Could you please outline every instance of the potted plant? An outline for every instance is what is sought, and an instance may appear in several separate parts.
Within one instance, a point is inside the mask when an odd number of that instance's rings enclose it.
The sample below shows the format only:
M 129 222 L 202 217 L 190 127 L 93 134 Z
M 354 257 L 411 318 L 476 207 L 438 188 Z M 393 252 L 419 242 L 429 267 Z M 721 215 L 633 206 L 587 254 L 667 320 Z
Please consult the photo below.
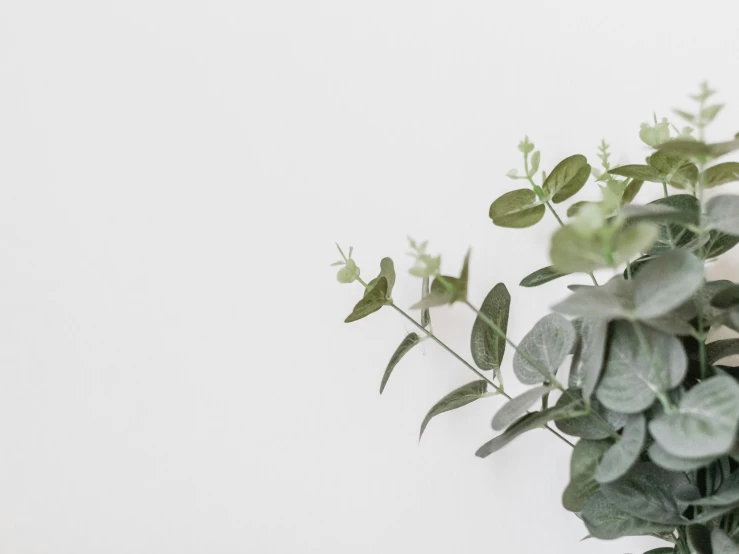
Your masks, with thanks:
M 705 130 L 722 108 L 710 101 L 714 92 L 703 83 L 692 112 L 675 111 L 688 125 L 680 130 L 664 118 L 642 126 L 639 136 L 652 149 L 644 163 L 612 167 L 608 145 L 602 141 L 598 153 L 600 168 L 592 167 L 584 155 L 569 155 L 548 172 L 540 171 L 540 154 L 526 137 L 519 145 L 523 171 L 511 170 L 507 176 L 522 186 L 493 200 L 488 213 L 494 225 L 518 229 L 534 226 L 550 212 L 560 226 L 551 239 L 551 264 L 523 277 L 520 287 L 536 287 L 578 272 L 588 275 L 592 285 L 570 285 L 571 293 L 554 307 L 517 343 L 507 333 L 510 295 L 505 283 L 496 284 L 477 308 L 468 296 L 469 251 L 458 276 L 441 273 L 441 257 L 430 254 L 426 243 L 409 242 L 414 263 L 409 273 L 422 281 L 422 294 L 411 315 L 392 301 L 396 273 L 392 259 L 383 258 L 378 276 L 365 283 L 350 250 L 337 261 L 339 282 L 361 284 L 365 292 L 345 321 L 354 322 L 388 306 L 415 326 L 393 353 L 381 379 L 381 394 L 400 359 L 424 339 L 436 341 L 477 378 L 440 399 L 430 410 L 420 426 L 421 435 L 432 417 L 490 395 L 502 395 L 508 400 L 492 418 L 492 437 L 478 448 L 476 456 L 487 457 L 528 431 L 541 428 L 554 435 L 572 451 L 570 481 L 563 490 L 562 505 L 582 518 L 589 535 L 601 539 L 650 534 L 670 544 L 649 553 L 739 554 L 739 368 L 722 362 L 739 351 L 739 338 L 715 340 L 713 332 L 722 327 L 739 332 L 739 284 L 726 280 L 706 280 L 705 266 L 739 243 L 739 196 L 720 194 L 707 199 L 706 191 L 739 180 L 739 163 L 721 158 L 739 148 L 739 135 L 723 142 L 706 142 Z M 432 308 L 460 302 L 477 313 L 470 339 L 472 363 L 446 345 L 430 328 Z M 512 357 L 513 374 L 530 389 L 513 398 L 505 391 L 501 365 L 507 350 Z M 602 191 L 600 201 L 575 201 L 560 215 L 559 206 L 577 195 L 591 181 Z M 663 197 L 643 205 L 634 202 L 642 187 L 660 187 Z M 596 279 L 594 273 L 607 267 L 615 271 L 611 279 Z

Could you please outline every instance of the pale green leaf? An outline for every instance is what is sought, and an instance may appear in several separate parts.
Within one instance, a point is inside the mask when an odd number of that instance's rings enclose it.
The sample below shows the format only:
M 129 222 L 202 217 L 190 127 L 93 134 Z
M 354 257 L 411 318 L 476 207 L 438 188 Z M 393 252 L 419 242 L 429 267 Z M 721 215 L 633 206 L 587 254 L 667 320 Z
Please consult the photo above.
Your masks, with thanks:
M 647 522 L 638 518 L 631 514 L 617 508 L 613 502 L 601 491 L 596 491 L 588 500 L 582 510 L 581 516 L 589 532 L 593 537 L 605 540 L 611 540 L 626 536 L 645 535 L 664 532 L 671 532 L 675 526 Z
M 669 525 L 679 525 L 682 521 L 681 513 L 682 509 L 675 498 L 680 490 L 691 485 L 685 473 L 667 471 L 651 463 L 637 463 L 626 475 L 615 481 L 602 484 L 602 490 L 606 497 L 619 509 L 643 520 Z
M 739 196 L 731 195 L 722 195 L 711 198 L 706 204 L 707 223 L 714 229 L 735 236 L 739 236 Z
M 715 459 L 715 457 L 697 458 L 683 458 L 675 456 L 664 450 L 658 443 L 654 442 L 648 449 L 649 459 L 662 468 L 674 471 L 691 471 L 710 465 Z
M 587 501 L 599 488 L 594 475 L 599 461 L 611 444 L 609 441 L 593 441 L 583 439 L 577 443 L 572 453 L 570 463 L 570 480 L 563 494 L 562 503 L 565 509 L 572 512 L 580 512 Z
M 640 165 L 632 164 L 614 168 L 609 171 L 610 174 L 621 176 L 643 181 L 658 182 L 662 182 L 662 179 L 658 171 L 654 168 L 648 165 Z
M 467 405 L 485 396 L 487 392 L 487 381 L 483 380 L 476 380 L 456 389 L 444 397 L 433 406 L 425 417 L 420 428 L 419 440 L 431 419 L 438 415 Z
M 374 285 L 355 306 L 351 314 L 345 320 L 346 323 L 359 320 L 379 310 L 385 305 L 389 303 L 387 297 L 388 283 L 385 276 L 381 276 Z
M 552 238 L 550 256 L 554 268 L 561 273 L 590 272 L 606 265 L 607 261 L 603 256 L 601 244 L 596 236 L 590 237 L 581 235 L 571 225 L 557 230 Z
M 676 308 L 691 297 L 703 283 L 704 268 L 703 263 L 690 253 L 683 250 L 675 250 L 659 257 L 645 264 L 634 279 L 634 290 L 635 316 L 641 319 L 647 319 L 661 316 Z
M 388 284 L 388 289 L 386 294 L 387 298 L 391 298 L 392 292 L 396 279 L 396 275 L 393 260 L 388 257 L 384 257 L 380 263 L 380 274 L 369 282 L 365 294 L 374 288 L 380 277 L 385 277 Z
M 703 175 L 703 188 L 711 188 L 732 182 L 739 181 L 739 162 L 726 162 L 707 168 Z
M 646 420 L 642 414 L 637 414 L 629 417 L 618 442 L 609 448 L 601 460 L 595 472 L 595 477 L 598 482 L 603 483 L 611 482 L 620 478 L 630 470 L 639 458 L 646 439 Z
M 540 163 L 540 151 L 535 151 L 532 155 L 530 162 L 529 176 L 533 176 L 538 171 Z
M 657 226 L 649 223 L 636 223 L 627 226 L 619 230 L 615 235 L 612 254 L 612 262 L 610 265 L 619 265 L 627 262 L 640 253 L 647 252 L 655 242 L 659 235 L 659 230 Z
M 504 283 L 497 283 L 487 295 L 480 308 L 480 312 L 473 325 L 471 335 L 471 351 L 474 362 L 481 370 L 492 370 L 499 371 L 505 351 L 506 343 L 505 339 L 496 334 L 484 318 L 491 319 L 504 334 L 507 329 L 511 297 Z
M 569 206 L 565 214 L 569 217 L 573 217 L 577 215 L 581 209 L 587 205 L 593 204 L 593 202 L 585 201 L 578 201 Z
M 722 530 L 718 528 L 714 528 L 711 535 L 712 554 L 739 554 L 739 546 Z
M 529 227 L 539 222 L 543 217 L 546 209 L 544 204 L 539 203 L 538 199 L 534 191 L 527 189 L 519 189 L 504 194 L 493 202 L 490 207 L 489 216 L 495 225 L 503 227 L 520 228 Z
M 670 222 L 668 223 L 690 224 L 694 225 L 698 224 L 698 214 L 693 211 L 683 211 L 668 206 L 653 204 L 645 205 L 626 205 L 617 213 L 630 221 L 643 221 L 660 224 Z
M 725 455 L 734 444 L 739 424 L 739 386 L 733 378 L 726 376 L 716 376 L 700 383 L 688 391 L 681 400 L 678 412 L 660 415 L 650 423 L 649 428 L 653 437 L 667 452 L 679 457 L 689 457 L 696 458 Z
M 494 430 L 499 431 L 505 429 L 514 422 L 524 415 L 533 404 L 546 394 L 552 390 L 551 386 L 538 386 L 523 393 L 507 402 L 493 417 L 491 425 Z
M 650 407 L 659 393 L 663 393 L 677 386 L 681 383 L 687 369 L 687 357 L 681 342 L 675 337 L 640 325 L 619 321 L 613 324 L 613 332 L 611 342 L 602 377 L 596 393 L 598 399 L 609 409 L 628 414 L 638 413 Z M 644 343 L 639 339 L 642 334 Z
M 431 317 L 429 308 L 423 308 L 421 315 L 421 324 L 423 328 L 428 328 L 431 322 Z M 422 299 L 428 296 L 430 292 L 430 278 L 427 276 L 422 279 Z
M 553 310 L 569 315 L 608 320 L 626 317 L 633 311 L 633 281 L 627 281 L 620 277 L 616 277 L 603 286 L 597 287 L 581 287 L 563 301 L 553 306 Z
M 704 124 L 710 123 L 714 119 L 724 106 L 720 104 L 706 106 L 706 107 L 701 110 L 701 117 Z
M 626 424 L 627 415 L 607 410 L 596 398 L 592 398 L 588 413 L 584 413 L 585 402 L 579 402 L 583 409 L 577 414 L 572 414 L 568 417 L 562 417 L 556 421 L 556 425 L 559 430 L 569 435 L 591 440 L 605 439 L 612 436 Z M 572 405 L 581 399 L 581 390 L 569 389 L 562 394 L 555 406 Z
M 380 389 L 380 394 L 382 394 L 392 372 L 399 361 L 416 345 L 421 341 L 417 334 L 412 332 L 406 336 L 393 354 L 389 362 L 382 378 Z
M 622 195 L 621 205 L 625 205 L 631 203 L 642 188 L 644 181 L 637 179 L 632 179 L 626 187 Z
M 525 287 L 535 287 L 549 282 L 564 276 L 569 275 L 569 273 L 564 273 L 557 270 L 552 266 L 547 266 L 536 271 L 528 275 L 521 281 L 519 285 Z
M 589 177 L 591 168 L 584 155 L 573 155 L 561 161 L 552 171 L 543 183 L 543 188 L 552 199 L 554 203 L 559 203 L 571 197 L 575 194 L 582 188 Z
M 349 258 L 344 262 L 335 262 L 337 263 L 332 265 L 340 264 L 345 265 L 337 272 L 337 279 L 339 283 L 346 284 L 351 283 L 355 281 L 360 275 L 360 270 L 353 259 Z
M 570 376 L 570 385 L 582 389 L 583 398 L 589 400 L 599 380 L 604 363 L 604 357 L 606 346 L 608 324 L 607 320 L 599 318 L 583 318 L 578 330 L 578 339 L 574 353 Z
M 567 319 L 558 314 L 549 314 L 537 322 L 530 332 L 523 338 L 514 357 L 513 364 L 514 372 L 521 383 L 531 385 L 540 383 L 554 375 L 566 357 L 571 351 L 576 339 L 575 330 Z
M 674 109 L 673 112 L 682 118 L 689 123 L 694 124 L 696 120 L 696 116 L 695 115 L 678 109 Z

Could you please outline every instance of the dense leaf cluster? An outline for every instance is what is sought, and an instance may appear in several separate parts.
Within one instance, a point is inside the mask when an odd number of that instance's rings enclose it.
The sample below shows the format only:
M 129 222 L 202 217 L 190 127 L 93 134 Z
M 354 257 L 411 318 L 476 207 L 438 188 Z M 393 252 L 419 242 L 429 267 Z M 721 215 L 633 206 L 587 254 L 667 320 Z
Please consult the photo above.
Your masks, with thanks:
M 535 226 L 550 210 L 562 226 L 551 239 L 551 264 L 523 278 L 522 287 L 536 287 L 578 271 L 591 275 L 593 286 L 578 285 L 516 344 L 506 335 L 511 297 L 503 282 L 494 286 L 477 310 L 468 300 L 469 252 L 458 277 L 440 273 L 440 258 L 426 254 L 427 244 L 410 243 L 416 263 L 412 273 L 424 279 L 422 299 L 413 307 L 423 310 L 419 324 L 393 303 L 394 264 L 385 258 L 379 276 L 364 284 L 353 260 L 342 255 L 339 281 L 360 281 L 366 292 L 346 321 L 355 321 L 389 305 L 416 324 L 419 332 L 410 333 L 395 350 L 381 380 L 381 394 L 400 359 L 427 337 L 446 348 L 480 378 L 449 393 L 432 407 L 421 426 L 421 435 L 433 417 L 494 393 L 509 399 L 492 418 L 493 437 L 477 450 L 477 457 L 488 457 L 528 431 L 544 427 L 567 442 L 577 440 L 572 451 L 570 480 L 563 493 L 562 505 L 582 518 L 590 536 L 606 540 L 631 535 L 656 535 L 672 544 L 651 553 L 739 554 L 739 366 L 728 365 L 725 359 L 739 353 L 739 338 L 711 340 L 720 327 L 739 333 L 739 285 L 729 280 L 706 280 L 705 265 L 739 243 L 739 196 L 720 194 L 704 202 L 704 191 L 739 180 L 739 163 L 718 159 L 739 148 L 739 138 L 719 143 L 704 142 L 703 131 L 722 106 L 706 104 L 713 93 L 705 84 L 697 96 L 698 113 L 676 112 L 692 125 L 672 136 L 667 120 L 643 125 L 639 136 L 655 150 L 643 163 L 611 168 L 606 142 L 598 150 L 603 172 L 591 167 L 584 155 L 567 156 L 537 183 L 541 155 L 527 138 L 518 145 L 524 160 L 524 175 L 513 169 L 507 175 L 530 186 L 505 193 L 490 205 L 489 215 L 495 225 L 516 228 Z M 430 329 L 429 309 L 456 302 L 466 304 L 478 314 L 469 339 L 474 367 L 446 346 Z M 600 186 L 603 200 L 571 204 L 566 224 L 552 206 L 574 197 L 592 176 Z M 504 392 L 501 368 L 507 345 L 513 350 L 512 369 L 519 382 L 532 388 L 513 398 Z M 641 206 L 632 203 L 645 182 L 662 184 L 664 197 Z M 617 275 L 599 284 L 592 272 L 613 267 Z

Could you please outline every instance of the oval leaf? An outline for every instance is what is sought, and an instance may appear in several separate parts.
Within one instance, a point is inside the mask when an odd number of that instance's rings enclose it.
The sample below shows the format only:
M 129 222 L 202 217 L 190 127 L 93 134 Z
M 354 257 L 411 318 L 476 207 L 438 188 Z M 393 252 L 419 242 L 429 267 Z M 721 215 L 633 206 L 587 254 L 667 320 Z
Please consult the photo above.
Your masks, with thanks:
M 582 394 L 585 399 L 589 400 L 600 377 L 604 362 L 608 325 L 607 319 L 585 318 L 581 322 L 578 332 L 579 339 L 575 351 L 570 377 L 570 384 L 582 389 Z
M 662 179 L 658 171 L 652 167 L 647 165 L 627 165 L 611 169 L 608 173 L 615 175 L 643 181 L 658 182 L 662 182 Z
M 569 275 L 569 273 L 560 272 L 552 266 L 548 266 L 540 269 L 528 275 L 520 282 L 520 286 L 527 287 L 535 287 L 549 282 L 564 276 Z
M 710 167 L 704 171 L 702 184 L 703 188 L 711 188 L 732 182 L 739 181 L 739 162 L 726 162 Z
M 642 414 L 630 416 L 623 430 L 620 440 L 608 449 L 601 460 L 595 472 L 595 479 L 601 483 L 607 483 L 617 480 L 629 471 L 639 458 L 646 439 L 646 420 Z
M 532 405 L 546 394 L 552 390 L 550 386 L 540 386 L 529 390 L 512 399 L 503 406 L 493 417 L 491 425 L 493 429 L 499 431 L 506 428 L 518 419 L 523 416 Z
M 355 306 L 351 314 L 345 320 L 346 323 L 359 320 L 379 310 L 385 305 L 389 303 L 387 298 L 388 282 L 386 276 L 380 276 L 374 286 L 366 292 L 364 296 Z
M 495 225 L 503 227 L 518 228 L 522 228 L 529 227 L 539 222 L 543 217 L 546 209 L 544 205 L 538 203 L 538 199 L 533 190 L 527 189 L 519 189 L 504 194 L 492 203 L 489 210 L 489 216 Z
M 499 371 L 505 351 L 506 341 L 491 329 L 484 317 L 492 321 L 505 333 L 507 329 L 511 297 L 504 283 L 497 283 L 487 295 L 480 308 L 480 313 L 474 322 L 471 334 L 471 351 L 474 362 L 481 370 L 492 370 Z
M 555 203 L 559 203 L 571 197 L 581 189 L 590 176 L 591 168 L 584 155 L 573 155 L 561 161 L 552 171 L 546 179 L 543 184 L 544 189 Z
M 380 261 L 380 272 L 378 276 L 370 281 L 365 291 L 365 296 L 372 290 L 377 283 L 380 277 L 385 277 L 387 281 L 387 288 L 386 297 L 391 298 L 392 291 L 394 287 L 396 276 L 393 259 L 386 257 Z
M 569 435 L 591 440 L 598 440 L 607 438 L 615 435 L 617 430 L 622 428 L 626 424 L 627 416 L 605 409 L 594 397 L 590 406 L 590 412 L 583 415 L 576 415 L 576 417 L 561 418 L 557 420 L 556 425 L 558 429 Z M 580 391 L 569 389 L 563 393 L 556 405 L 566 402 L 570 404 L 581 398 Z M 580 402 L 580 407 L 585 406 L 584 402 Z
M 513 364 L 514 373 L 523 384 L 538 384 L 554 375 L 566 357 L 572 350 L 576 337 L 575 331 L 569 321 L 559 314 L 549 314 L 537 322 L 530 332 L 523 338 L 514 357 Z
M 722 529 L 715 528 L 711 533 L 711 543 L 713 551 L 713 554 L 739 554 L 739 547 Z
M 626 536 L 646 535 L 650 534 L 671 532 L 675 526 L 647 522 L 617 508 L 613 502 L 601 491 L 597 491 L 590 498 L 582 509 L 581 516 L 589 532 L 593 537 L 605 540 L 611 540 Z
M 596 392 L 597 398 L 609 409 L 628 414 L 638 413 L 650 407 L 656 398 L 657 393 L 663 393 L 679 385 L 682 381 L 687 369 L 687 356 L 681 343 L 676 337 L 643 326 L 639 329 L 645 343 L 643 346 L 636 328 L 637 323 L 632 324 L 619 321 L 613 324 L 613 335 L 602 378 Z
M 735 236 L 739 236 L 739 196 L 731 195 L 722 195 L 711 198 L 706 204 L 707 223 L 714 229 Z
M 462 386 L 445 396 L 432 407 L 424 419 L 420 428 L 419 441 L 422 436 L 425 429 L 432 418 L 442 413 L 462 407 L 486 395 L 487 391 L 487 381 L 483 380 L 477 380 Z
M 648 449 L 649 458 L 656 464 L 661 467 L 673 471 L 691 471 L 705 467 L 712 463 L 716 457 L 698 458 L 681 458 L 673 455 L 664 450 L 658 443 L 654 442 Z
M 678 307 L 691 297 L 703 283 L 704 269 L 703 263 L 687 251 L 681 250 L 675 250 L 659 257 L 645 264 L 634 279 L 634 291 L 635 315 L 642 320 L 661 316 Z
M 664 450 L 675 456 L 697 458 L 725 455 L 734 445 L 739 424 L 739 386 L 733 378 L 726 376 L 716 376 L 700 383 L 688 391 L 682 399 L 677 413 L 663 414 L 652 421 L 649 426 L 651 434 Z
M 600 459 L 610 446 L 610 442 L 603 441 L 580 440 L 572 452 L 570 463 L 570 481 L 563 494 L 562 503 L 565 509 L 572 512 L 580 512 L 587 501 L 600 487 L 595 479 L 595 471 Z
M 406 336 L 393 354 L 389 362 L 382 378 L 380 389 L 380 394 L 382 394 L 390 376 L 397 363 L 415 346 L 421 341 L 417 334 L 413 332 Z

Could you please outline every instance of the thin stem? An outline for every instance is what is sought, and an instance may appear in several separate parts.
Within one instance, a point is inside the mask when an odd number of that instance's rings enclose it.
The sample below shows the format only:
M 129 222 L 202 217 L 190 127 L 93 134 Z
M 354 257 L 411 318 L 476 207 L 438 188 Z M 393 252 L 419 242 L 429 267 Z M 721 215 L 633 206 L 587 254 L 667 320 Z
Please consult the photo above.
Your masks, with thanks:
M 703 330 L 703 318 L 701 313 L 699 316 L 699 326 L 701 335 L 698 339 L 699 343 L 699 348 L 700 370 L 701 379 L 705 379 L 707 371 L 707 358 L 705 342 L 706 338 L 705 334 Z
M 664 181 L 662 183 L 664 196 L 666 199 L 669 195 L 666 182 Z
M 509 399 L 513 398 L 506 393 L 492 382 L 486 376 L 481 373 L 442 341 L 435 335 L 426 329 L 418 322 L 403 310 L 393 303 L 391 306 L 406 319 L 413 324 L 435 342 L 470 370 L 492 385 L 500 394 Z M 545 427 L 548 431 L 556 436 L 562 441 L 574 448 L 574 444 L 547 425 Z

